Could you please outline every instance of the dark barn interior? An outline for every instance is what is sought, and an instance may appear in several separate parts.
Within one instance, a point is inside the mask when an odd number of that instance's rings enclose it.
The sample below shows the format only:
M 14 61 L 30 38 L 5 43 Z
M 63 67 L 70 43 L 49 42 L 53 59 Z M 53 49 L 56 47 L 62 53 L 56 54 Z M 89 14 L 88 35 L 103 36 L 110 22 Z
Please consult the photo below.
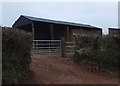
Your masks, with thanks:
M 34 27 L 35 25 L 34 30 L 35 28 L 34 32 L 35 30 L 35 35 L 34 35 L 36 40 L 58 40 L 62 38 L 63 37 L 67 37 L 64 35 L 66 35 L 65 31 L 66 33 L 65 29 L 66 31 L 66 27 L 63 25 L 52 24 L 43 22 L 34 22 Z
M 63 37 L 67 38 L 66 27 L 67 26 L 62 25 L 58 25 L 56 24 L 52 25 L 48 23 L 40 22 L 34 22 L 34 39 L 37 40 L 58 40 L 62 38 Z M 17 27 L 18 28 L 24 30 L 28 32 L 32 32 L 32 25 L 30 24 L 26 24 L 28 25 L 25 25 Z M 50 28 L 51 28 L 52 26 L 53 30 L 52 32 Z

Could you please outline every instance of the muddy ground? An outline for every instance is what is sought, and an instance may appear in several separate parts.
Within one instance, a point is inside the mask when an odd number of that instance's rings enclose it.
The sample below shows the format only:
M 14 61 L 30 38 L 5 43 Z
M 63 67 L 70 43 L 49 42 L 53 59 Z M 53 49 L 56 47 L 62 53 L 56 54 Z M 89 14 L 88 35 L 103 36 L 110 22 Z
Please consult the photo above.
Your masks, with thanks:
M 55 56 L 45 55 L 33 54 L 32 59 L 32 63 L 30 65 L 30 70 L 26 76 L 24 80 L 24 84 L 118 84 L 118 78 L 113 77 L 109 76 L 106 74 L 98 72 L 94 72 L 88 71 L 81 67 L 82 65 L 81 66 L 77 66 L 71 61 L 67 61 L 67 59 L 61 57 Z

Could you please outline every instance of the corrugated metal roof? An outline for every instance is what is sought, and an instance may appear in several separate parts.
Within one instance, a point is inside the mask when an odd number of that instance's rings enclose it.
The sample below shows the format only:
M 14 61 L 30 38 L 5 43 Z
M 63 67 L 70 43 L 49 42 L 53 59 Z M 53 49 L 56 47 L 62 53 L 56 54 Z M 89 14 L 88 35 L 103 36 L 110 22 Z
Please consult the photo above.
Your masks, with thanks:
M 62 21 L 53 20 L 40 18 L 32 17 L 30 16 L 20 15 L 32 21 L 37 21 L 50 23 L 57 24 L 67 25 L 74 26 L 84 27 L 89 28 L 91 28 L 102 29 L 94 26 L 83 24 L 75 23 Z

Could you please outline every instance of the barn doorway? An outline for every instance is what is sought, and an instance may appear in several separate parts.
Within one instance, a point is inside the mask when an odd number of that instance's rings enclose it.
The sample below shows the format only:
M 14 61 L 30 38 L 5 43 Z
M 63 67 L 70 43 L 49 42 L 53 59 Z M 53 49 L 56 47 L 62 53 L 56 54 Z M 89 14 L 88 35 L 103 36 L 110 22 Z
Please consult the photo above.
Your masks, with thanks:
M 35 53 L 43 54 L 54 55 L 61 56 L 62 54 L 62 49 L 60 48 L 62 48 L 61 44 L 61 40 L 33 40 L 33 48 L 32 52 Z

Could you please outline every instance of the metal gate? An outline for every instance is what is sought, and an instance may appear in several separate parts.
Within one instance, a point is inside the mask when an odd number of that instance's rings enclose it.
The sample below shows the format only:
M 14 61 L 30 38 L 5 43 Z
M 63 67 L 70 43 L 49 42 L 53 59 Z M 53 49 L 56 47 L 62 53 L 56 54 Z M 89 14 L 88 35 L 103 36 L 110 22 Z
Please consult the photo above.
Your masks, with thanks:
M 61 49 L 61 40 L 33 40 L 33 53 L 47 54 L 53 55 L 57 55 L 61 56 L 61 52 L 62 54 Z

